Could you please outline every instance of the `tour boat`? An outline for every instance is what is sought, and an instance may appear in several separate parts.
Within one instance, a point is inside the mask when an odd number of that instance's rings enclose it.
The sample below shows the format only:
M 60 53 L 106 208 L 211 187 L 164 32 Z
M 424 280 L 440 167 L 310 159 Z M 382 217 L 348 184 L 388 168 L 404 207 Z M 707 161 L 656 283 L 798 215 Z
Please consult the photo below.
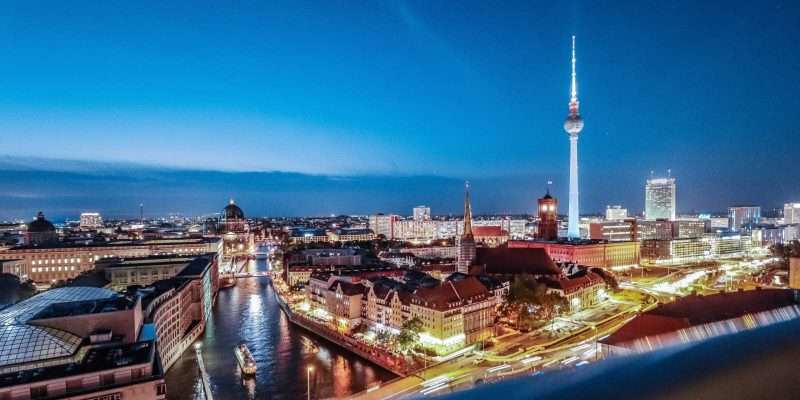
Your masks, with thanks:
M 240 367 L 244 375 L 254 375 L 256 372 L 256 363 L 248 347 L 243 343 L 238 345 L 235 349 L 235 354 Z

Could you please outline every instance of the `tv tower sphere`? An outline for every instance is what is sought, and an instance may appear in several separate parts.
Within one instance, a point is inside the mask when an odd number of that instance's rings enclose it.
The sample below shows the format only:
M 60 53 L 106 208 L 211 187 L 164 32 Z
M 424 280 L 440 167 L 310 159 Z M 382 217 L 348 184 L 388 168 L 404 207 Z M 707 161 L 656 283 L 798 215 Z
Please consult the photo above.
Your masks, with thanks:
M 570 137 L 576 137 L 582 130 L 584 126 L 583 118 L 579 115 L 569 115 L 566 119 L 564 123 L 564 130 L 568 133 Z

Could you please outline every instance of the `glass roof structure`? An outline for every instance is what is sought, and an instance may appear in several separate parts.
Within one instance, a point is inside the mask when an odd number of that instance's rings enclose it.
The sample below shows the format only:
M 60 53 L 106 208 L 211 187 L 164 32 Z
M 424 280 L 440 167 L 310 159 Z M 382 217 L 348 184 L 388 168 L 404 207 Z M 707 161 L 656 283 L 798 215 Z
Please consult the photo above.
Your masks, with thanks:
M 75 353 L 83 338 L 67 332 L 52 328 L 31 325 L 27 322 L 51 304 L 79 301 L 111 299 L 120 295 L 112 291 L 104 289 L 89 287 L 67 287 L 49 290 L 0 311 L 0 367 L 70 356 Z

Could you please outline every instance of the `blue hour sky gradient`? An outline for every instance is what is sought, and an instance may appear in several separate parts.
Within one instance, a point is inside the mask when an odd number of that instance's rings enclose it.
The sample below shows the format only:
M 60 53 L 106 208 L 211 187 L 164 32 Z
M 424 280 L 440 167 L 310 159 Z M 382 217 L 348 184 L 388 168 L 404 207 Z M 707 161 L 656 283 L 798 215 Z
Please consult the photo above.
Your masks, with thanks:
M 719 210 L 733 203 L 757 203 L 767 208 L 800 198 L 796 117 L 800 84 L 800 3 L 789 1 L 626 1 L 548 2 L 422 1 L 60 2 L 15 1 L 4 3 L 0 20 L 0 154 L 17 159 L 43 159 L 40 170 L 61 170 L 53 160 L 111 163 L 137 163 L 152 168 L 242 173 L 275 171 L 363 179 L 375 187 L 372 199 L 357 195 L 334 210 L 313 206 L 280 212 L 288 214 L 371 211 L 404 212 L 416 203 L 431 203 L 439 196 L 422 176 L 443 180 L 442 190 L 455 194 L 464 178 L 486 183 L 483 189 L 508 192 L 502 196 L 476 194 L 476 210 L 526 212 L 549 178 L 554 181 L 554 192 L 566 202 L 568 140 L 561 126 L 567 113 L 570 35 L 577 34 L 579 95 L 586 125 L 580 140 L 582 210 L 595 212 L 618 202 L 638 211 L 643 204 L 643 182 L 650 172 L 671 169 L 679 184 L 679 210 Z M 5 178 L 3 196 L 28 193 L 4 214 L 26 214 L 37 208 L 62 209 L 40 187 L 62 182 L 63 174 L 53 172 L 22 181 Z M 254 211 L 267 214 L 282 207 L 279 197 L 270 203 L 251 192 Z M 213 210 L 231 194 L 248 202 L 247 183 L 221 190 Z M 80 210 L 83 204 L 106 207 L 87 189 L 64 214 Z M 180 210 L 185 199 L 167 197 L 152 200 L 167 210 Z M 440 212 L 455 212 L 461 207 L 458 199 L 441 205 Z M 311 184 L 303 195 L 321 197 L 325 191 Z M 118 187 L 133 204 L 138 194 L 129 187 Z M 358 188 L 330 185 L 341 194 L 358 193 Z M 403 201 L 389 189 L 403 182 Z

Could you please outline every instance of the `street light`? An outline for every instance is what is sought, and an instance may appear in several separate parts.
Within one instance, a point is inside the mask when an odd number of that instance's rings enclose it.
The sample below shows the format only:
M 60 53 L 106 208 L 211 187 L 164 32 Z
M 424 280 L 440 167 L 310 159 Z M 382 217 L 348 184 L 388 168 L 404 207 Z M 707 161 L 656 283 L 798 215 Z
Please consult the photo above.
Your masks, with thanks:
M 307 400 L 309 400 L 311 399 L 310 392 L 310 377 L 312 370 L 313 372 L 313 367 L 311 366 L 310 365 L 307 369 Z

